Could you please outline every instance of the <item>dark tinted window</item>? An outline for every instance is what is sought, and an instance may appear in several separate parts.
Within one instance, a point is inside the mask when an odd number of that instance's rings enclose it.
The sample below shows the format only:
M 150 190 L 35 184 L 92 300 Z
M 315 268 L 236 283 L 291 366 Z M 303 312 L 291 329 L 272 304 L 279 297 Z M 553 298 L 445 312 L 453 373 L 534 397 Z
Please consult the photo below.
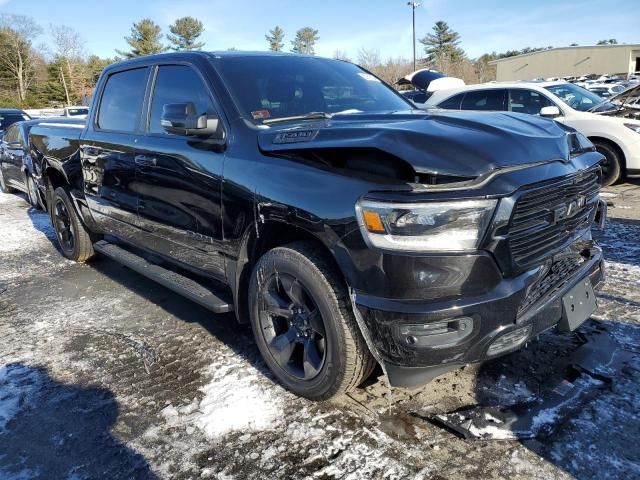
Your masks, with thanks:
M 383 83 L 377 78 L 351 63 L 314 57 L 292 56 L 254 56 L 250 57 L 230 56 L 214 60 L 216 66 L 240 109 L 246 116 L 257 121 L 266 119 L 301 115 L 312 112 L 336 113 L 345 111 L 384 112 L 409 109 L 413 107 L 392 89 Z
M 464 93 L 453 96 L 441 103 L 437 106 L 443 109 L 460 110 L 462 100 L 464 96 Z
M 98 124 L 99 128 L 124 132 L 132 132 L 136 130 L 144 97 L 147 78 L 147 68 L 141 68 L 112 74 L 108 79 L 102 97 L 99 109 Z
M 524 89 L 513 89 L 509 91 L 509 111 L 537 115 L 543 107 L 554 105 L 547 97 L 540 93 L 532 90 Z
M 161 118 L 164 104 L 181 103 L 192 102 L 195 106 L 197 114 L 213 113 L 213 106 L 207 90 L 198 74 L 191 68 L 187 66 L 161 66 L 158 70 L 154 88 L 150 118 L 149 131 L 153 133 L 162 133 L 164 130 L 161 125 Z
M 14 123 L 25 120 L 29 120 L 29 116 L 17 113 L 0 113 L 0 130 L 4 130 Z
M 505 90 L 501 89 L 497 89 L 495 90 L 479 90 L 466 92 L 461 105 L 462 110 L 473 110 L 496 111 L 501 111 L 505 110 Z

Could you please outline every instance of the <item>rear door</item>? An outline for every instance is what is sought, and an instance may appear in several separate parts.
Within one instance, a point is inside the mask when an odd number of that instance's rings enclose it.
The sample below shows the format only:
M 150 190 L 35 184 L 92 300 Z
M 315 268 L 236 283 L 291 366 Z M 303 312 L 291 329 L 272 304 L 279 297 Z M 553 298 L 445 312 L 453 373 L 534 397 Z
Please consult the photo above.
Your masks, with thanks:
M 480 89 L 478 90 L 470 91 L 466 92 L 462 101 L 461 106 L 461 110 L 499 111 L 503 111 L 507 109 L 506 94 L 506 89 Z
M 156 65 L 153 79 L 145 136 L 138 142 L 136 158 L 136 182 L 139 195 L 139 211 L 140 225 L 145 231 L 147 245 L 154 250 L 186 265 L 192 266 L 218 277 L 224 277 L 224 266 L 222 257 L 219 253 L 222 239 L 221 188 L 224 151 L 219 145 L 205 138 L 169 134 L 161 126 L 162 107 L 167 104 L 192 102 L 198 115 L 219 113 L 213 93 L 201 72 L 193 65 L 184 63 Z
M 92 119 L 92 125 L 81 141 L 81 150 L 83 174 L 85 182 L 85 195 L 95 221 L 104 232 L 135 242 L 140 242 L 140 233 L 138 223 L 138 193 L 136 188 L 135 167 L 135 154 L 136 144 L 141 136 L 142 114 L 149 76 L 150 67 L 139 67 L 114 72 L 109 74 L 100 93 L 100 99 Z
M 24 139 L 19 124 L 15 123 L 6 130 L 2 143 L 2 165 L 5 182 L 8 186 L 23 190 L 25 189 L 24 180 L 24 176 L 22 172 L 22 168 L 24 153 Z

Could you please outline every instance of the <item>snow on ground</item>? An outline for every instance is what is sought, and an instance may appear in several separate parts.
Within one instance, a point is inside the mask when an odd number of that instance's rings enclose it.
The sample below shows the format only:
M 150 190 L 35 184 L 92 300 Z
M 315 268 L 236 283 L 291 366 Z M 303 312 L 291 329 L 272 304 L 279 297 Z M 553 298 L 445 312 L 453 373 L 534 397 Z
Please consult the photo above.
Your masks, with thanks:
M 550 378 L 562 377 L 568 355 L 580 344 L 575 336 L 547 332 L 523 350 L 481 366 L 453 372 L 416 391 L 388 390 L 381 376 L 340 401 L 318 404 L 299 399 L 276 384 L 260 359 L 248 328 L 236 324 L 231 316 L 216 316 L 105 258 L 83 266 L 64 260 L 56 249 L 47 214 L 30 210 L 23 197 L 0 194 L 0 479 L 166 478 L 171 479 L 339 479 L 520 478 L 640 478 L 637 406 L 640 402 L 640 363 L 636 357 L 613 384 L 573 414 L 550 438 L 532 441 L 475 442 L 462 440 L 427 421 L 429 415 L 475 404 L 505 405 L 538 399 Z M 640 220 L 612 221 L 600 240 L 608 257 L 608 283 L 598 292 L 600 307 L 596 314 L 624 349 L 640 354 Z M 622 199 L 635 199 L 633 190 L 625 186 L 613 193 L 616 204 L 635 208 L 619 210 L 626 216 L 640 209 L 640 194 L 637 203 L 623 204 Z

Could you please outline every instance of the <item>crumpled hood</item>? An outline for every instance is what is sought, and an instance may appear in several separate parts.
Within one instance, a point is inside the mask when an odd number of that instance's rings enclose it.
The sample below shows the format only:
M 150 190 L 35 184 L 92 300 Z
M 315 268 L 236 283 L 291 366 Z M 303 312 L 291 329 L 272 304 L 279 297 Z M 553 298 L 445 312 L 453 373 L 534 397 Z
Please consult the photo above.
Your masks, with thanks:
M 273 125 L 259 134 L 259 146 L 263 152 L 276 154 L 311 149 L 360 148 L 376 148 L 395 156 L 409 163 L 417 173 L 438 174 L 467 177 L 482 175 L 494 169 L 537 162 L 569 159 L 569 149 L 566 137 L 568 128 L 548 119 L 525 114 L 493 112 L 446 112 L 437 110 L 432 112 L 415 111 L 391 114 L 366 114 L 336 115 L 332 119 L 313 122 L 303 122 L 292 128 L 291 123 Z

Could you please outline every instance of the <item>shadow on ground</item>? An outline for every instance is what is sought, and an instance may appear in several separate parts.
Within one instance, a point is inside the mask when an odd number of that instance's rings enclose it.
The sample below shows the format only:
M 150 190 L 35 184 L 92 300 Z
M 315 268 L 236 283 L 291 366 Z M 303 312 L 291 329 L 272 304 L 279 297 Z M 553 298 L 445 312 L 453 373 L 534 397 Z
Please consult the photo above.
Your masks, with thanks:
M 156 479 L 147 462 L 142 456 L 119 441 L 110 433 L 118 415 L 118 406 L 111 391 L 101 388 L 62 383 L 51 378 L 46 369 L 27 366 L 18 362 L 0 368 L 0 478 L 7 478 L 86 479 L 124 478 L 131 479 Z

